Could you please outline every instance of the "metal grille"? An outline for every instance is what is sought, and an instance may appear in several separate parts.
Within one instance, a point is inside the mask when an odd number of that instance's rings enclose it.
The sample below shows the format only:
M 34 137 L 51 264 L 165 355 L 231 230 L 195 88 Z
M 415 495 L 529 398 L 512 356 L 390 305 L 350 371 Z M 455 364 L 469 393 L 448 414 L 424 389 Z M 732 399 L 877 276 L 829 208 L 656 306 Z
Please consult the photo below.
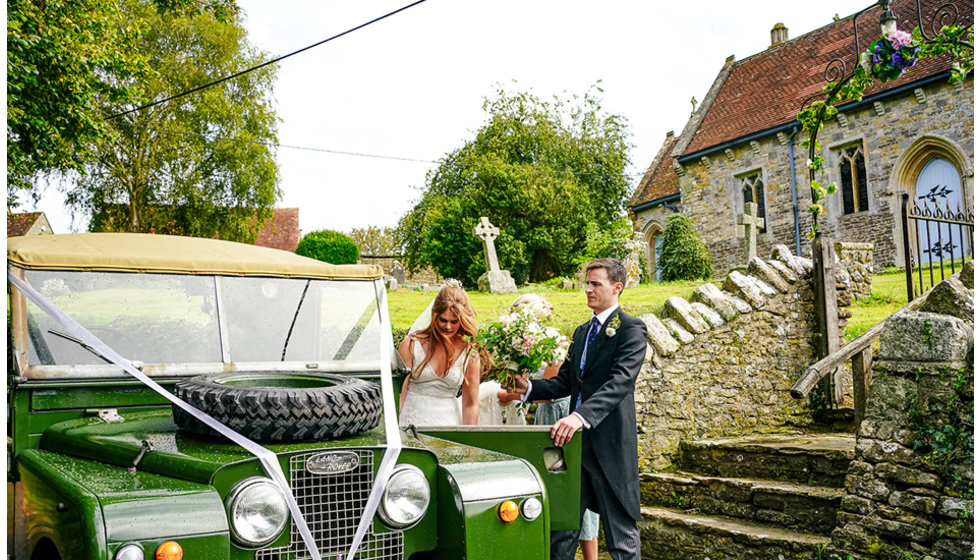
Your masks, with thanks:
M 290 457 L 290 484 L 302 513 L 324 559 L 342 559 L 348 551 L 374 481 L 374 467 L 373 452 L 369 450 L 354 450 L 359 458 L 359 465 L 349 472 L 331 475 L 318 475 L 309 473 L 306 469 L 306 462 L 309 457 L 324 451 L 308 452 Z M 359 560 L 400 560 L 404 557 L 403 533 L 399 531 L 376 533 L 370 526 L 356 555 Z M 309 558 L 307 551 L 295 524 L 291 522 L 289 546 L 264 549 L 257 552 L 256 560 L 295 560 Z

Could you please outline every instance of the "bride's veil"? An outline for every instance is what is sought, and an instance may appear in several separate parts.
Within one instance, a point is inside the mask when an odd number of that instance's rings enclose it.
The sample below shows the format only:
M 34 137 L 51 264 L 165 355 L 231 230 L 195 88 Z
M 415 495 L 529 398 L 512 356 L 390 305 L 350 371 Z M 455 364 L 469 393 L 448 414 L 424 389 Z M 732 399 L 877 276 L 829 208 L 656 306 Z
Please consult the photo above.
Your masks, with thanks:
M 432 310 L 435 299 L 435 296 L 415 321 L 414 321 L 409 330 L 409 334 L 411 334 L 428 328 L 431 323 Z
M 434 302 L 439 293 L 436 294 L 419 316 L 413 323 L 410 328 L 408 333 L 411 334 L 419 331 L 424 330 L 430 326 L 432 317 L 432 311 Z M 462 283 L 458 280 L 451 278 L 446 280 L 443 286 L 453 286 L 462 288 Z

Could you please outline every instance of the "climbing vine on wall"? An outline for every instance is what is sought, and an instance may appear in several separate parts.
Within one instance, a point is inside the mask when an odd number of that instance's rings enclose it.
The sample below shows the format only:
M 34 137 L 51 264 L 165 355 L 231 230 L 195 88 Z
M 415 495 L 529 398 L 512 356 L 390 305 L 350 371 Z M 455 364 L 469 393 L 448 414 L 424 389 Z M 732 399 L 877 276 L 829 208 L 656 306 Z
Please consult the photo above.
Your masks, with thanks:
M 952 390 L 949 394 L 941 396 L 931 395 L 923 402 L 919 402 L 913 397 L 910 408 L 909 419 L 914 435 L 912 447 L 926 463 L 935 467 L 946 475 L 955 478 L 957 473 L 951 466 L 959 464 L 972 464 L 974 460 L 973 381 L 973 368 L 961 368 L 956 370 L 948 370 L 942 374 L 952 376 Z
M 836 183 L 824 184 L 817 179 L 817 174 L 823 171 L 825 159 L 817 154 L 820 148 L 816 138 L 824 123 L 838 113 L 837 105 L 862 99 L 865 91 L 877 81 L 884 83 L 899 78 L 919 60 L 950 55 L 952 59 L 950 71 L 950 82 L 961 81 L 973 70 L 974 62 L 973 50 L 974 26 L 952 24 L 943 26 L 935 37 L 927 38 L 918 26 L 910 32 L 896 29 L 884 34 L 858 56 L 858 63 L 851 74 L 839 80 L 831 80 L 822 88 L 823 98 L 812 102 L 798 114 L 797 120 L 802 124 L 802 132 L 807 139 L 801 144 L 809 150 L 808 166 L 811 191 L 811 203 L 807 209 L 814 219 L 808 237 L 812 240 L 818 231 L 818 217 L 824 213 L 824 200 L 836 192 Z M 835 76 L 844 76 L 843 66 L 834 67 Z M 844 64 L 839 58 L 836 63 Z

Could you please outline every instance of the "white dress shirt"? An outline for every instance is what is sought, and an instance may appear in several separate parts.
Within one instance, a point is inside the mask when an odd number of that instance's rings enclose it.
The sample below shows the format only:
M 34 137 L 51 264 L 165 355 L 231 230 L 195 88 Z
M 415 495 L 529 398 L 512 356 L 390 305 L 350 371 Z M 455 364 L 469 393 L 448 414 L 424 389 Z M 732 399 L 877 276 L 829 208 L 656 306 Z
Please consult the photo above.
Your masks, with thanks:
M 617 302 L 616 304 L 597 314 L 593 313 L 593 317 L 598 320 L 600 330 L 610 316 L 620 308 Z M 532 382 L 529 378 L 527 381 L 527 390 L 521 397 L 522 402 L 526 402 L 531 392 Z M 586 429 L 591 428 L 591 426 L 581 415 L 574 411 L 570 413 L 575 415 L 582 421 L 583 425 Z M 583 350 L 583 357 L 587 357 L 588 347 L 587 343 L 586 346 Z M 588 329 L 585 333 L 587 338 Z

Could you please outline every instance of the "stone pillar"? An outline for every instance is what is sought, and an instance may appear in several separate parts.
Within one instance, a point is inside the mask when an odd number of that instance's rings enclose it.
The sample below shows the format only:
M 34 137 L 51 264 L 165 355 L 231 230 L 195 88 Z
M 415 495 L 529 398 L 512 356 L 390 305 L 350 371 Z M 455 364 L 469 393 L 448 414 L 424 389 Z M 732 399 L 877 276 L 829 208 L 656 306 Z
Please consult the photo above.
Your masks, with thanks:
M 919 311 L 902 311 L 887 319 L 881 338 L 881 349 L 871 384 L 866 416 L 857 433 L 856 457 L 848 472 L 837 525 L 824 558 L 852 556 L 857 559 L 912 558 L 955 559 L 973 557 L 973 495 L 974 467 L 973 423 L 974 394 L 972 291 L 955 278 L 948 280 L 940 295 L 930 295 Z

